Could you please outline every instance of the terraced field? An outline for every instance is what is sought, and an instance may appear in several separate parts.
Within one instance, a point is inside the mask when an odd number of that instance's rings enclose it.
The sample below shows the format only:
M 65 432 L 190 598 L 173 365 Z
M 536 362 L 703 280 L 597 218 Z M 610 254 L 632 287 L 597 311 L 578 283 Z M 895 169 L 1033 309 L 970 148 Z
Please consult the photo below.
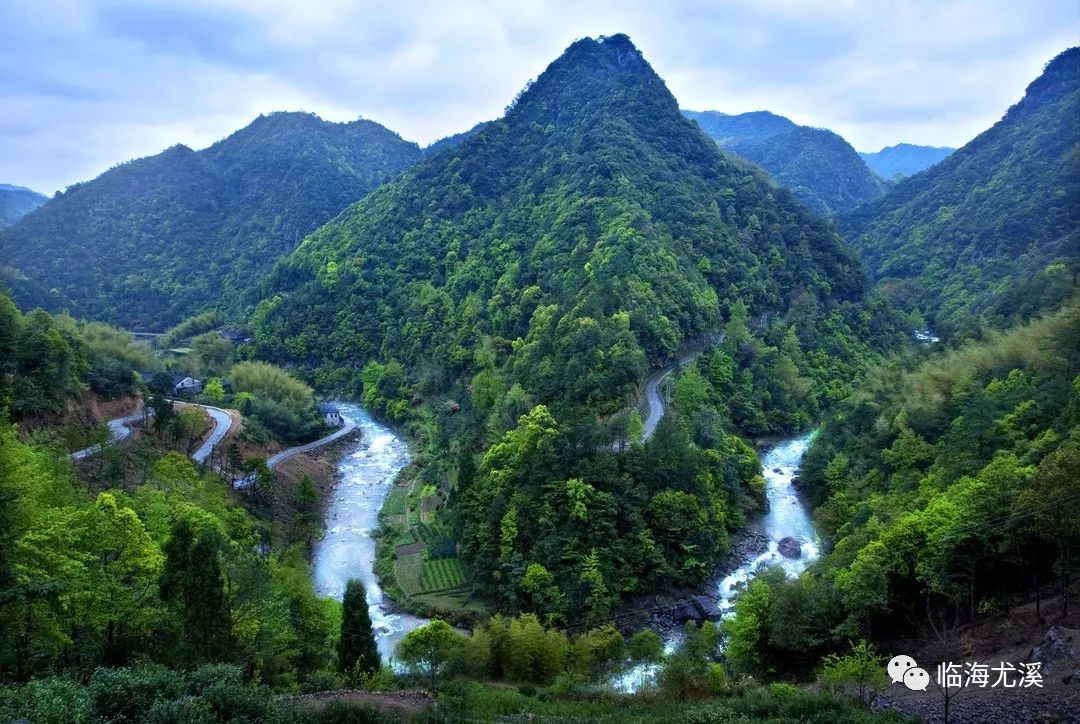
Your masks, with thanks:
M 461 585 L 464 580 L 464 573 L 458 559 L 454 557 L 435 560 L 428 560 L 423 562 L 423 572 L 421 584 L 424 592 L 444 591 Z

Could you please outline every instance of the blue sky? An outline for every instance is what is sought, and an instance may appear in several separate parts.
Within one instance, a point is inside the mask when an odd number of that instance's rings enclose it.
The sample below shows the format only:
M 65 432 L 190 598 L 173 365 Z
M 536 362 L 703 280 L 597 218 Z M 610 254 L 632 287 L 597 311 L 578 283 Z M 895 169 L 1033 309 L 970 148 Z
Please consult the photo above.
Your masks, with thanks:
M 0 5 L 0 182 L 15 183 L 50 193 L 131 158 L 153 154 L 179 141 L 199 149 L 243 126 L 263 111 L 304 109 L 339 122 L 363 116 L 383 124 L 423 144 L 498 115 L 517 92 L 576 38 L 625 32 L 632 38 L 686 109 L 740 112 L 765 109 L 841 133 L 861 151 L 901 142 L 959 146 L 996 121 L 1055 53 L 1080 42 L 1080 3 L 1075 0 L 980 0 L 976 2 L 805 0 L 486 2 L 462 0 L 375 2 L 356 0 L 4 0 Z

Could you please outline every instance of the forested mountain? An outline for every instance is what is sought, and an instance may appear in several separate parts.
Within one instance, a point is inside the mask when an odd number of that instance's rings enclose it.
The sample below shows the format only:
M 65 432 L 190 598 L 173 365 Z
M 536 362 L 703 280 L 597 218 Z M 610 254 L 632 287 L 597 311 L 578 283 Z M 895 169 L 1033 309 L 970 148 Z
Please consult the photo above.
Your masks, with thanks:
M 728 320 L 730 354 L 716 356 L 716 384 L 744 386 L 768 413 L 781 404 L 734 367 L 755 358 L 797 402 L 780 417 L 762 416 L 763 430 L 796 429 L 819 400 L 837 399 L 871 353 L 867 340 L 888 344 L 892 327 L 866 299 L 867 280 L 857 258 L 831 227 L 750 166 L 725 157 L 711 139 L 680 113 L 673 97 L 627 36 L 578 40 L 518 97 L 507 113 L 455 148 L 429 156 L 310 236 L 271 276 L 268 299 L 254 312 L 255 350 L 264 357 L 308 365 L 317 382 L 357 394 L 375 414 L 406 422 L 429 447 L 420 474 L 448 501 L 445 516 L 476 579 L 507 610 L 530 609 L 549 617 L 580 614 L 598 622 L 618 595 L 702 580 L 756 495 L 754 459 L 722 409 L 697 409 L 665 417 L 653 443 L 613 455 L 611 420 L 622 420 L 649 366 L 672 356 L 682 343 L 716 331 Z M 562 593 L 553 599 L 530 587 L 549 577 Z M 751 344 L 751 328 L 767 327 L 768 344 Z M 456 475 L 446 478 L 447 452 L 459 451 Z
M 5 184 L 0 184 L 0 228 L 4 228 L 13 224 L 26 214 L 44 204 L 49 199 L 44 195 L 26 188 Z
M 804 489 L 816 507 L 816 518 L 832 548 L 798 580 L 755 581 L 746 602 L 737 603 L 736 630 L 748 632 L 739 649 L 756 653 L 756 661 L 735 662 L 747 674 L 773 669 L 808 671 L 821 653 L 863 636 L 885 645 L 945 620 L 970 625 L 997 611 L 1008 612 L 1012 595 L 1042 589 L 1047 596 L 1069 590 L 1073 554 L 1080 538 L 1080 304 L 1075 303 L 1031 323 L 929 359 L 896 361 L 873 370 L 858 392 L 827 417 L 803 464 Z
M 721 147 L 762 167 L 781 185 L 790 190 L 813 210 L 822 214 L 835 214 L 849 210 L 880 195 L 884 187 L 846 140 L 831 131 L 798 125 L 784 117 L 764 111 L 730 115 L 714 111 L 683 111 L 684 115 L 698 123 Z
M 206 305 L 232 302 L 280 257 L 293 249 L 306 234 L 419 158 L 419 148 L 372 121 L 330 123 L 306 113 L 277 113 L 255 119 L 250 125 L 200 152 L 177 145 L 157 155 L 123 164 L 90 181 L 72 186 L 15 226 L 0 233 L 0 260 L 21 305 L 78 310 L 79 315 L 144 329 L 164 329 Z
M 950 155 L 956 149 L 947 147 L 924 146 L 904 143 L 886 147 L 876 152 L 859 152 L 859 155 L 872 170 L 884 179 L 892 180 L 898 177 L 911 176 L 938 163 Z
M 1080 146 L 1076 137 L 1080 122 L 1080 48 L 1071 48 L 1050 61 L 1040 77 L 1029 85 L 1025 95 L 998 123 L 924 173 L 898 183 L 888 195 L 839 219 L 840 226 L 860 249 L 882 288 L 902 306 L 920 311 L 935 328 L 947 333 L 974 329 L 985 324 L 998 326 L 1027 317 L 1060 301 L 1076 287 L 1080 254 Z

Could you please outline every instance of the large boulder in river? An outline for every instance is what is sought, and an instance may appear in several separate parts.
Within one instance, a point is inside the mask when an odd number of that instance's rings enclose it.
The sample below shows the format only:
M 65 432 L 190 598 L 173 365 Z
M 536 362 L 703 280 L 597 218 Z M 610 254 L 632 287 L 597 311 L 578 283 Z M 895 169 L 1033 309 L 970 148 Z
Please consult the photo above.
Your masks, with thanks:
M 702 595 L 698 595 L 691 598 L 692 602 L 699 612 L 701 620 L 718 621 L 721 617 L 721 612 L 713 601 L 707 597 Z
M 690 621 L 700 622 L 702 619 L 701 613 L 698 608 L 692 601 L 687 600 L 679 603 L 674 606 L 671 611 L 671 618 L 676 622 L 680 624 Z
M 801 557 L 801 542 L 797 539 L 793 537 L 785 537 L 778 542 L 778 552 L 782 555 L 788 558 L 797 559 Z

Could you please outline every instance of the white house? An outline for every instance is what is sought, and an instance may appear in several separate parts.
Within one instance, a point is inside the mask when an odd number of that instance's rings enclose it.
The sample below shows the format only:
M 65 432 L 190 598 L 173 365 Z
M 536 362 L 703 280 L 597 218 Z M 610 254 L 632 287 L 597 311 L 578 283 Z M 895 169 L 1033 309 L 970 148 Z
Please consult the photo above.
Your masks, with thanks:
M 337 407 L 329 403 L 320 403 L 317 407 L 320 414 L 322 414 L 327 425 L 333 427 L 339 427 L 345 423 Z
M 181 375 L 173 378 L 172 385 L 174 394 L 180 396 L 188 394 L 198 394 L 202 389 L 202 381 L 196 378 Z

